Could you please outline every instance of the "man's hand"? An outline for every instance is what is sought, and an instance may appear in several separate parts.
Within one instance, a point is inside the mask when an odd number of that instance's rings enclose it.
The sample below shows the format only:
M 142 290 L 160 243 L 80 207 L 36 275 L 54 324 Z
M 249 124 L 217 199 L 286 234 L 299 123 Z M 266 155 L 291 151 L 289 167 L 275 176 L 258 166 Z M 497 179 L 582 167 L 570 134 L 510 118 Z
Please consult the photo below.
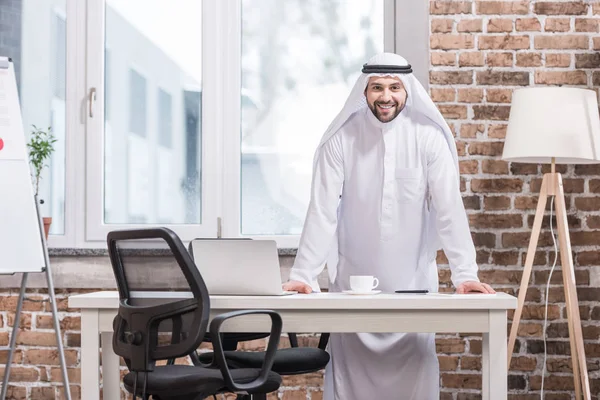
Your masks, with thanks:
M 492 287 L 485 283 L 474 281 L 465 281 L 457 287 L 456 292 L 458 294 L 463 294 L 477 292 L 488 294 L 492 294 L 496 293 Z
M 312 289 L 311 286 L 302 282 L 293 280 L 287 282 L 282 285 L 284 291 L 295 291 L 299 293 L 302 293 L 307 294 L 312 293 Z

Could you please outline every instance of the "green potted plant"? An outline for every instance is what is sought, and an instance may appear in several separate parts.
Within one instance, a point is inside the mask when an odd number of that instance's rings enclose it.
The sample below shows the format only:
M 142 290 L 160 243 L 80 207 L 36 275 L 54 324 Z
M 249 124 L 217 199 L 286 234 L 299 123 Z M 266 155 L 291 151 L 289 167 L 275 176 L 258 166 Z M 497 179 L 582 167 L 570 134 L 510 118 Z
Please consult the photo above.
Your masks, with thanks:
M 39 185 L 43 169 L 48 166 L 47 162 L 54 150 L 54 144 L 57 140 L 52 133 L 51 127 L 48 127 L 46 131 L 38 128 L 34 125 L 31 125 L 33 129 L 27 146 L 29 153 L 29 160 L 33 169 L 32 176 L 36 201 L 43 205 L 44 201 L 38 199 Z M 44 217 L 43 220 L 46 239 L 48 237 L 50 226 L 52 221 L 52 217 Z

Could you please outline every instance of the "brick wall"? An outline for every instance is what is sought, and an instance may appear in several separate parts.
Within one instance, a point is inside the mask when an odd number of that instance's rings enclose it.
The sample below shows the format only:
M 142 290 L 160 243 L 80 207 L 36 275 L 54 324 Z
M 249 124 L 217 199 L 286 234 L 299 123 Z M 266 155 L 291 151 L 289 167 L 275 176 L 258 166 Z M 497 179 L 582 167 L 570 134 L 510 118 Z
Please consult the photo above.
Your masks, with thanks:
M 598 89 L 600 85 L 600 3 L 585 2 L 487 1 L 439 1 L 431 3 L 431 94 L 456 134 L 461 163 L 464 198 L 477 248 L 482 280 L 493 284 L 496 289 L 515 294 L 518 287 L 542 173 L 548 170 L 536 165 L 508 164 L 500 160 L 512 92 L 515 88 L 531 85 L 565 84 Z M 600 392 L 600 269 L 600 195 L 600 167 L 559 166 L 558 170 L 564 174 L 581 313 L 593 396 L 598 399 Z M 11 399 L 60 399 L 60 371 L 55 350 L 49 305 L 44 302 L 27 302 L 9 392 Z M 509 379 L 510 399 L 531 400 L 539 398 L 543 352 L 542 334 L 544 289 L 553 255 L 547 219 L 541 238 Z M 439 335 L 437 343 L 441 371 L 442 399 L 465 400 L 478 399 L 481 385 L 481 337 L 477 335 Z M 568 355 L 567 326 L 561 285 L 561 273 L 554 273 L 549 299 L 548 356 L 547 368 L 550 374 L 545 381 L 546 398 L 556 400 L 571 399 L 573 383 Z M 74 399 L 79 399 L 79 336 L 80 322 L 78 312 L 67 308 L 65 290 L 57 293 Z M 285 380 L 278 397 L 287 400 L 316 400 L 322 398 L 322 374 L 314 374 Z M 0 346 L 7 346 L 17 293 L 4 291 L 0 296 Z M 442 286 L 449 290 L 449 270 L 443 266 L 439 274 Z M 45 293 L 31 293 L 35 300 L 46 300 Z M 260 342 L 246 345 L 250 350 L 262 346 Z M 6 361 L 6 351 L 0 351 L 0 364 Z M 439 263 L 446 264 L 441 254 Z
M 481 279 L 492 284 L 496 289 L 515 294 L 519 283 L 543 172 L 548 172 L 548 167 L 504 162 L 501 157 L 512 92 L 516 88 L 533 85 L 570 85 L 598 90 L 600 83 L 600 3 L 576 1 L 435 1 L 430 4 L 430 93 L 455 133 L 460 159 L 463 195 L 476 245 Z M 576 272 L 585 345 L 594 399 L 600 392 L 600 306 L 600 278 L 598 245 L 600 241 L 600 225 L 599 168 L 595 166 L 557 166 L 558 171 L 563 173 Z M 545 286 L 554 255 L 546 216 L 529 289 L 509 378 L 510 398 L 524 400 L 539 398 L 543 357 L 543 329 Z M 468 335 L 438 338 L 443 398 L 464 400 L 480 398 L 472 391 L 481 387 L 480 337 Z M 572 371 L 569 359 L 568 333 L 560 270 L 555 270 L 549 295 L 548 355 L 547 368 L 551 376 L 545 380 L 546 399 L 571 399 L 573 384 Z M 442 282 L 448 282 L 449 274 L 447 270 L 441 273 Z M 439 261 L 446 263 L 442 254 Z

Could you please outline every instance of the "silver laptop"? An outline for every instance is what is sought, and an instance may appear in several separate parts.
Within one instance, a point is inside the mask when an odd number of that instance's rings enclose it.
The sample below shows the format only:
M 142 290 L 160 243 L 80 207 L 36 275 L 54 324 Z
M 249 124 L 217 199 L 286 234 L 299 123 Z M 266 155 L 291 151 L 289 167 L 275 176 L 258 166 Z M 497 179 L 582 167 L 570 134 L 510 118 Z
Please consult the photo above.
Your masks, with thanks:
M 190 244 L 190 249 L 196 265 L 200 272 L 206 284 L 210 294 L 221 295 L 284 295 L 297 293 L 283 291 L 277 247 L 274 240 L 217 239 L 195 239 Z

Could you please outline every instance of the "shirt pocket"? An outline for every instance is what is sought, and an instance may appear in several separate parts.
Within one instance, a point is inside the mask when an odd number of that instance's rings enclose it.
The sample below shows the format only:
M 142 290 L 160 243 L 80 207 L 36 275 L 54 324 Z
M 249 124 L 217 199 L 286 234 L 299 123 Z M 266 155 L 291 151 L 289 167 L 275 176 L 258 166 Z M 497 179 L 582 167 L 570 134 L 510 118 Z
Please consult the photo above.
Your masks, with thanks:
M 396 198 L 398 203 L 410 203 L 418 201 L 422 199 L 424 195 L 424 183 L 423 174 L 421 168 L 396 168 L 395 173 Z

